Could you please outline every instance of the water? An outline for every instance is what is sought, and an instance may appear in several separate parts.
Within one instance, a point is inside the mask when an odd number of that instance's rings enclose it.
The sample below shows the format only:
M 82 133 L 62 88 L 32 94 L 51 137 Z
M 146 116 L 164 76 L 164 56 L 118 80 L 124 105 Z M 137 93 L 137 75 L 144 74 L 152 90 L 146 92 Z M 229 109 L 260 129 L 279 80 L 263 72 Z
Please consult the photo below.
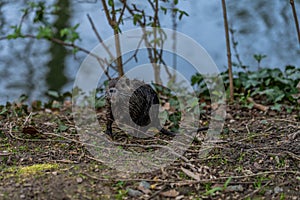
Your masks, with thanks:
M 68 50 L 44 40 L 19 39 L 10 41 L 0 40 L 0 104 L 17 99 L 22 94 L 27 94 L 32 99 L 46 99 L 45 92 L 49 89 L 64 91 L 71 90 L 77 71 L 86 54 L 80 53 L 75 56 Z M 294 65 L 299 67 L 300 59 L 300 49 L 298 44 L 294 22 L 289 1 L 277 0 L 270 1 L 266 0 L 255 1 L 247 0 L 242 1 L 228 0 L 227 3 L 230 26 L 236 30 L 235 39 L 238 43 L 237 49 L 243 64 L 254 70 L 258 66 L 252 54 L 264 54 L 268 57 L 261 62 L 262 67 L 278 67 L 282 68 L 286 65 Z M 227 61 L 221 5 L 221 1 L 214 1 L 195 0 L 191 1 L 181 1 L 180 7 L 189 13 L 190 17 L 183 17 L 182 21 L 178 22 L 178 31 L 185 33 L 203 46 L 211 56 L 221 71 L 225 70 Z M 53 0 L 46 3 L 60 2 L 61 6 L 70 10 L 62 12 L 59 18 L 49 19 L 55 27 L 62 27 L 66 25 L 73 25 L 80 23 L 79 31 L 82 40 L 78 44 L 88 50 L 92 50 L 98 43 L 86 16 L 89 13 L 97 27 L 99 32 L 104 39 L 112 36 L 112 32 L 105 20 L 105 16 L 100 1 L 81 1 Z M 10 26 L 18 24 L 21 17 L 20 9 L 24 7 L 26 1 L 13 1 L 0 1 L 0 37 L 12 32 Z M 162 18 L 162 27 L 172 28 L 169 15 Z M 28 25 L 24 25 L 24 31 L 34 34 L 32 27 Z M 132 22 L 124 21 L 130 25 L 121 27 L 125 30 L 133 28 Z M 296 6 L 299 16 L 300 10 L 300 0 L 296 0 Z M 187 77 L 194 72 L 186 70 Z M 179 60 L 178 68 L 184 63 Z M 236 62 L 234 55 L 232 60 Z

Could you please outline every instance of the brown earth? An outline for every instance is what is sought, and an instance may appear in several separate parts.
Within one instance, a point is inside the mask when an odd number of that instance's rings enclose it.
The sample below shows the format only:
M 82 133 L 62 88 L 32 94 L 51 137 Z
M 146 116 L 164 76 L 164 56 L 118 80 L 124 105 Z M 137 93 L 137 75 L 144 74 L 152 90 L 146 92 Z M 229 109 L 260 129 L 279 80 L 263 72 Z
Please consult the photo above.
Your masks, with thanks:
M 201 137 L 206 133 L 199 133 L 184 155 L 169 165 L 152 172 L 140 174 L 121 172 L 111 168 L 93 157 L 79 140 L 75 128 L 70 110 L 44 110 L 28 113 L 10 110 L 0 116 L 0 199 L 53 199 L 57 200 L 78 199 L 296 199 L 300 197 L 300 126 L 299 113 L 290 113 L 269 111 L 265 112 L 243 108 L 237 105 L 227 107 L 227 118 L 220 139 L 206 157 L 199 157 L 199 151 L 201 147 Z M 122 142 L 127 149 L 126 144 L 133 143 L 141 145 L 137 149 L 141 149 L 144 144 L 142 140 L 134 141 L 125 134 L 120 134 L 113 140 L 120 143 Z M 150 144 L 160 143 L 170 139 L 163 136 L 157 136 Z M 99 117 L 101 124 L 103 121 L 103 112 L 99 112 Z

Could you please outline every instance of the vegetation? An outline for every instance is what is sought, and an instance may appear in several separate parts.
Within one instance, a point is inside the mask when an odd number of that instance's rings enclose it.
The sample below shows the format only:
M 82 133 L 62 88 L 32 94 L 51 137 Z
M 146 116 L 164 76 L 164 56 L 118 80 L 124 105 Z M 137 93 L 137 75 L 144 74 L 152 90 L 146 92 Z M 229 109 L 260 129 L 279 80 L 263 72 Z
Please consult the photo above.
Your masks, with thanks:
M 283 72 L 281 69 L 276 68 L 272 69 L 266 68 L 261 68 L 256 71 L 246 71 L 234 72 L 234 76 L 235 94 L 239 101 L 242 101 L 248 98 L 244 97 L 252 97 L 255 99 L 257 99 L 264 104 L 272 106 L 272 109 L 280 111 L 285 108 L 288 111 L 295 110 L 299 110 L 299 104 L 297 103 L 299 100 L 299 87 L 300 86 L 296 87 L 300 80 L 300 69 L 293 66 L 286 66 Z M 192 85 L 196 85 L 202 95 L 208 96 L 208 90 L 204 81 L 200 74 L 196 74 L 191 78 Z M 223 72 L 222 75 L 224 82 L 226 88 L 228 88 L 229 80 L 227 72 Z M 244 103 L 248 104 L 247 99 Z

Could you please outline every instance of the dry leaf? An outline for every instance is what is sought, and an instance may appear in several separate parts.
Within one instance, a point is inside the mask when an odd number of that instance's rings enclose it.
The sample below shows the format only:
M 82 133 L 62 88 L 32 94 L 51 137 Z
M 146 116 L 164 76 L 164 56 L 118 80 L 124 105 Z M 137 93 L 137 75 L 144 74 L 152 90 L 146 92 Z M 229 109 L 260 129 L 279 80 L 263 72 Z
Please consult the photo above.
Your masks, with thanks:
M 137 189 L 141 191 L 145 194 L 150 194 L 151 192 L 152 191 L 144 187 L 140 186 L 138 186 Z
M 22 133 L 27 134 L 34 135 L 40 132 L 34 127 L 32 126 L 25 126 L 27 127 L 23 127 L 22 132 Z
M 150 189 L 155 189 L 157 186 L 157 184 L 152 184 L 150 187 Z
M 178 196 L 179 194 L 179 192 L 174 189 L 164 192 L 160 193 L 162 196 L 167 197 L 173 197 L 174 198 Z
M 200 181 L 200 175 L 198 174 L 196 174 L 189 170 L 182 167 L 181 166 L 181 170 L 188 176 L 198 181 Z
M 166 102 L 162 107 L 163 110 L 168 110 L 166 111 L 170 110 L 170 103 L 168 102 Z

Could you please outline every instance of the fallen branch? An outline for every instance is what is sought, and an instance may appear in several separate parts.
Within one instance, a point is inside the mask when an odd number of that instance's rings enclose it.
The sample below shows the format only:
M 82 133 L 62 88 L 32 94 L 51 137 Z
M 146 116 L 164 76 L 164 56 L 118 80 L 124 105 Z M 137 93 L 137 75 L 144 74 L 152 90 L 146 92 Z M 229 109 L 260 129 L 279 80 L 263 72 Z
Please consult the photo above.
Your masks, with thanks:
M 266 111 L 270 108 L 261 104 L 256 103 L 253 99 L 254 98 L 248 97 L 247 100 L 249 103 L 253 103 L 253 108 L 255 108 L 262 111 L 266 112 Z

